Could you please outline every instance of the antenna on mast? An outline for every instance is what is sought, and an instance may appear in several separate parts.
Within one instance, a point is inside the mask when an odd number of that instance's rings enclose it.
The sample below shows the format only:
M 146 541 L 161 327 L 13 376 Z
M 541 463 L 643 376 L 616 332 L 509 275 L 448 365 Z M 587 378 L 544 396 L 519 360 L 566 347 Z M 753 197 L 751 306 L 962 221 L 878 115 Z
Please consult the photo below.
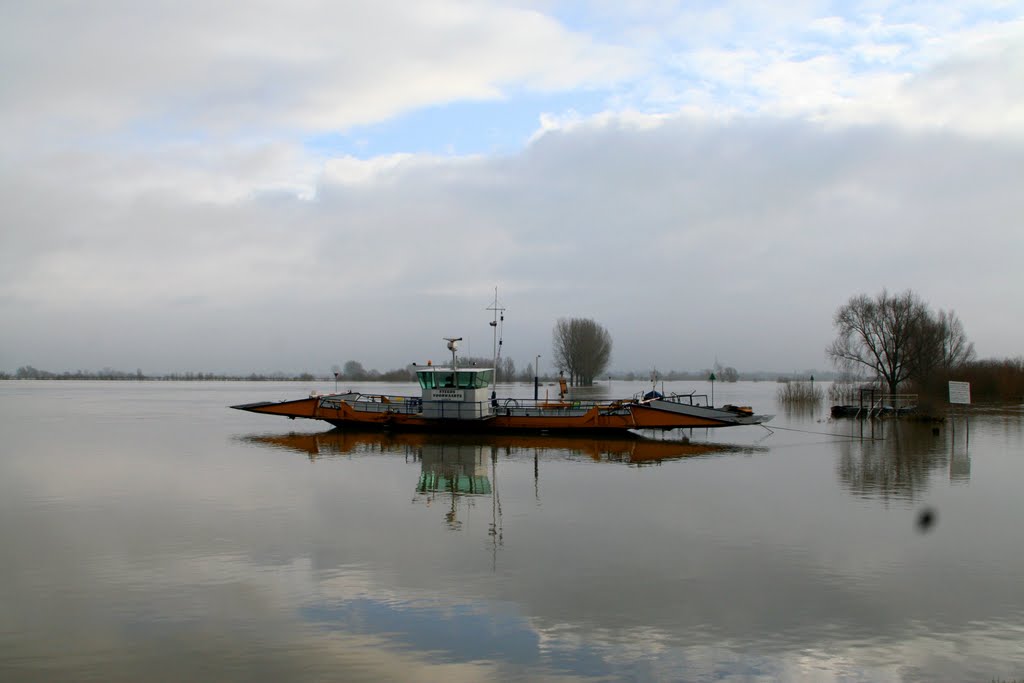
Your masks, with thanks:
M 460 336 L 459 338 L 443 338 L 448 342 L 447 347 L 452 353 L 452 371 L 454 372 L 456 369 L 456 354 L 458 346 L 458 342 L 463 340 Z
M 493 376 L 492 383 L 496 382 L 501 346 L 503 342 L 502 336 L 505 307 L 499 307 L 498 298 L 498 289 L 496 286 L 493 305 L 486 309 L 494 312 L 494 320 L 489 323 L 493 330 Z M 500 326 L 499 323 L 499 315 L 500 317 Z

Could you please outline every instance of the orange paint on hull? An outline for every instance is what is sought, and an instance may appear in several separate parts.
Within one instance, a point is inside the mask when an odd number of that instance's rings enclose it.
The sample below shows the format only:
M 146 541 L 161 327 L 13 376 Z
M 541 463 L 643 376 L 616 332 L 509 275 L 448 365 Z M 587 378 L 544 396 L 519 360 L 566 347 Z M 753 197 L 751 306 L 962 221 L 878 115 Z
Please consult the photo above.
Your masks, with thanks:
M 681 414 L 655 409 L 643 404 L 626 404 L 613 412 L 608 405 L 595 404 L 581 414 L 566 414 L 564 409 L 547 411 L 539 407 L 531 414 L 513 414 L 509 411 L 480 419 L 445 419 L 425 418 L 403 406 L 403 402 L 383 402 L 374 406 L 376 410 L 359 410 L 345 401 L 332 401 L 333 405 L 322 405 L 320 396 L 304 399 L 274 403 L 251 404 L 234 407 L 248 411 L 288 417 L 325 420 L 335 426 L 400 430 L 480 432 L 621 432 L 633 429 L 663 429 L 715 427 L 728 426 L 734 423 L 697 416 Z

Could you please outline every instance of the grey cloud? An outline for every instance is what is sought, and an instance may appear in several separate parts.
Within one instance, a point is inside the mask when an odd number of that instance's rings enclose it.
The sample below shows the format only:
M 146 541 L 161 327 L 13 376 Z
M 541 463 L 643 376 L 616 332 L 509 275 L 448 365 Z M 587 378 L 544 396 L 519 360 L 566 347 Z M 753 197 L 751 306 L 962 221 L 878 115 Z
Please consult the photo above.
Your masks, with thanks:
M 324 180 L 312 200 L 265 193 L 221 205 L 151 193 L 114 201 L 47 186 L 48 196 L 27 180 L 5 211 L 7 225 L 34 227 L 5 234 L 5 268 L 0 286 L 5 317 L 16 315 L 22 324 L 10 331 L 4 364 L 115 366 L 127 356 L 132 365 L 230 369 L 323 367 L 351 357 L 382 368 L 400 366 L 428 351 L 423 340 L 460 331 L 489 337 L 484 309 L 494 284 L 502 287 L 509 310 L 509 355 L 522 360 L 549 347 L 550 327 L 559 315 L 587 315 L 606 323 L 616 339 L 615 368 L 705 368 L 717 357 L 739 368 L 787 369 L 822 366 L 834 309 L 853 293 L 912 287 L 935 306 L 957 309 L 982 355 L 1015 355 L 1024 336 L 1021 323 L 1007 313 L 1007 294 L 1023 285 L 1015 259 L 1024 246 L 1016 217 L 1024 214 L 1017 169 L 1024 167 L 1024 146 L 941 133 L 909 134 L 884 126 L 834 129 L 793 121 L 740 120 L 714 124 L 679 118 L 653 128 L 589 125 L 545 135 L 514 157 L 401 164 L 379 181 L 346 185 Z M 113 340 L 89 349 L 56 348 L 40 359 L 38 338 L 66 323 L 71 311 L 81 333 L 100 339 L 115 321 L 134 321 L 131 347 Z M 345 346 L 265 343 L 269 328 L 279 340 L 313 331 L 328 338 L 343 335 Z M 469 283 L 480 288 L 476 297 L 465 295 Z M 157 320 L 160 342 L 149 338 Z

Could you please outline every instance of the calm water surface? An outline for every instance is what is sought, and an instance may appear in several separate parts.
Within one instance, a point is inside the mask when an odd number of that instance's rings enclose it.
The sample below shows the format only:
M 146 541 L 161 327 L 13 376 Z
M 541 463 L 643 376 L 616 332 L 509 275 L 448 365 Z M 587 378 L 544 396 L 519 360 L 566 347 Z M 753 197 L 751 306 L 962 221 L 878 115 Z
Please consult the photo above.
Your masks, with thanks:
M 673 433 L 650 440 L 393 436 L 328 431 L 326 423 L 294 421 L 228 410 L 228 404 L 299 397 L 333 386 L 295 383 L 131 383 L 6 381 L 0 392 L 0 680 L 216 680 L 221 681 L 386 680 L 986 681 L 1024 679 L 1024 421 L 1020 407 L 983 409 L 938 426 L 889 421 L 830 421 L 821 411 L 790 415 L 775 405 L 775 383 L 717 384 L 715 402 L 743 403 L 779 415 L 769 426 Z M 643 385 L 618 383 L 596 391 L 629 396 Z M 666 384 L 669 391 L 708 390 L 704 383 Z M 936 523 L 922 532 L 918 515 L 934 510 Z M 508 389 L 528 397 L 531 386 Z M 369 385 L 376 391 L 412 388 Z

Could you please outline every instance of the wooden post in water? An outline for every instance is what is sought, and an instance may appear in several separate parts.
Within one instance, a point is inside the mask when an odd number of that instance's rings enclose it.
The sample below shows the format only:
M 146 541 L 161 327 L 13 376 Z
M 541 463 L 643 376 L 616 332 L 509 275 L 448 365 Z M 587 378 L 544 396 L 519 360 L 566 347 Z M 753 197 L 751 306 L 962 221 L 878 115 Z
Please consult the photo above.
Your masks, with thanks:
M 534 368 L 535 372 L 534 383 L 534 400 L 537 401 L 539 397 L 539 363 L 540 353 L 535 358 L 535 363 Z

